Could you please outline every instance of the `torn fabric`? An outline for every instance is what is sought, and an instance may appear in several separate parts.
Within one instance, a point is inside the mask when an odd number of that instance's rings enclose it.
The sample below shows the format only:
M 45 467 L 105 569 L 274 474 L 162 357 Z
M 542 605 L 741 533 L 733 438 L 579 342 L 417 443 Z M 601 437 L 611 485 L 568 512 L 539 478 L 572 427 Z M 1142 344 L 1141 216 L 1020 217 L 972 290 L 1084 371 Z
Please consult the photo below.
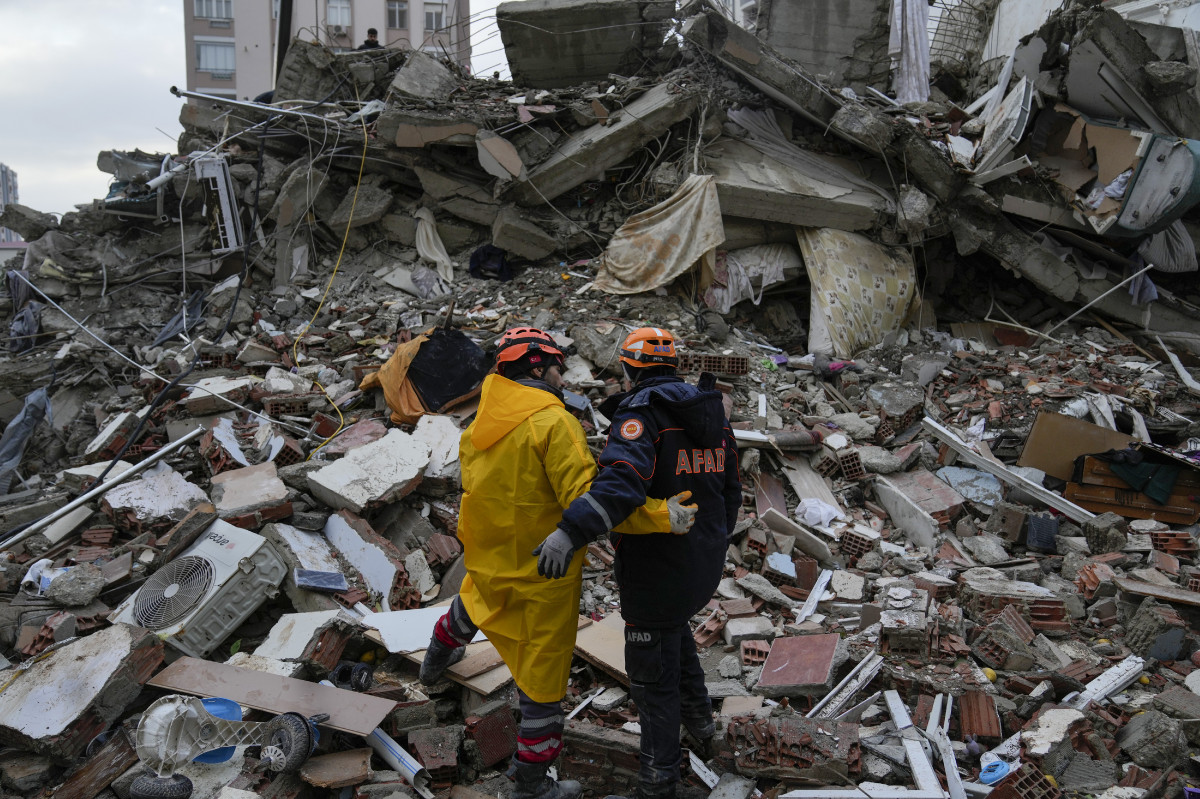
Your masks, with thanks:
M 812 287 L 809 342 L 810 352 L 824 352 L 837 358 L 851 358 L 858 352 L 879 343 L 887 335 L 900 329 L 916 295 L 915 267 L 908 252 L 899 248 L 887 248 L 860 234 L 827 228 L 797 228 L 797 237 Z
M 1147 263 L 1153 264 L 1156 271 L 1167 273 L 1178 273 L 1193 272 L 1200 268 L 1197 259 L 1195 245 L 1182 220 L 1176 220 L 1167 228 L 1146 238 L 1138 247 L 1137 251 Z
M 898 61 L 894 82 L 897 102 L 904 104 L 912 102 L 926 102 L 929 98 L 930 52 L 928 35 L 929 3 L 924 0 L 892 0 L 892 22 L 889 40 L 889 55 Z
M 784 244 L 768 244 L 743 248 L 727 252 L 724 259 L 718 259 L 713 281 L 704 294 L 705 304 L 723 314 L 728 313 L 732 307 L 743 300 L 750 299 L 754 305 L 760 305 L 764 290 L 785 280 L 785 269 L 791 269 L 795 274 L 803 269 L 803 263 L 794 247 Z
M 701 266 L 701 289 L 708 287 L 714 269 L 715 251 L 725 238 L 720 207 L 713 175 L 690 175 L 667 200 L 630 217 L 616 232 L 599 260 L 596 288 L 615 294 L 631 294 L 649 291 L 669 283 L 699 262 Z
M 43 387 L 32 392 L 26 397 L 22 408 L 9 424 L 0 438 L 0 496 L 7 495 L 20 463 L 29 440 L 38 424 L 45 418 L 51 418 L 51 408 L 48 388 Z
M 453 284 L 453 264 L 437 232 L 435 218 L 433 212 L 427 208 L 421 208 L 414 214 L 417 220 L 416 247 L 421 257 L 434 263 L 439 276 L 448 285 Z

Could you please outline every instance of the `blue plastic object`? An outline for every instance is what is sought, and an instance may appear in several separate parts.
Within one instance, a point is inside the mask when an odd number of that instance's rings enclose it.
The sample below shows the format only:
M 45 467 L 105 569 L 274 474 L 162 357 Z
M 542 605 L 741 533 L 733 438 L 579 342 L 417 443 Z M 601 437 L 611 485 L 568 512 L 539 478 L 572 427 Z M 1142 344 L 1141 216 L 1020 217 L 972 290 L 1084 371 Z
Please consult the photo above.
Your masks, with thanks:
M 981 770 L 979 779 L 983 784 L 992 785 L 1003 779 L 1011 770 L 1010 764 L 1002 760 L 998 760 L 989 764 Z
M 242 714 L 240 705 L 234 701 L 223 698 L 202 698 L 201 701 L 207 711 L 212 715 L 218 718 L 231 721 L 242 721 Z M 209 751 L 195 757 L 192 762 L 212 764 L 225 762 L 231 759 L 236 751 L 236 746 L 226 746 Z

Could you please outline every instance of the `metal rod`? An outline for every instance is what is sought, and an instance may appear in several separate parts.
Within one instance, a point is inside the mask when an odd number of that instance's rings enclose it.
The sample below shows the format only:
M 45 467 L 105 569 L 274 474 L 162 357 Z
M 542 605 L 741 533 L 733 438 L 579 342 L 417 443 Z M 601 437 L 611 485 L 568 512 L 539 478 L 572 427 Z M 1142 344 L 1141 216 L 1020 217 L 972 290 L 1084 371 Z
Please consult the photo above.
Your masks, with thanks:
M 198 427 L 176 441 L 169 444 L 129 469 L 113 477 L 105 483 L 95 487 L 61 508 L 44 517 L 0 544 L 0 550 L 5 550 L 33 535 L 76 508 L 84 504 L 93 497 L 106 492 L 119 484 L 143 471 L 150 466 L 205 433 L 204 428 Z
M 170 90 L 173 96 L 198 99 L 219 103 L 233 107 L 264 113 L 302 118 L 325 124 L 331 122 L 326 118 L 318 115 L 251 102 L 239 101 L 233 99 L 185 90 L 180 90 L 173 85 Z
M 1151 269 L 1154 268 L 1154 264 L 1149 264 L 1139 271 L 1125 279 L 1100 295 L 1049 329 L 1045 335 L 1049 336 L 1053 332 L 1076 316 L 1084 312 L 1104 298 L 1115 291 Z

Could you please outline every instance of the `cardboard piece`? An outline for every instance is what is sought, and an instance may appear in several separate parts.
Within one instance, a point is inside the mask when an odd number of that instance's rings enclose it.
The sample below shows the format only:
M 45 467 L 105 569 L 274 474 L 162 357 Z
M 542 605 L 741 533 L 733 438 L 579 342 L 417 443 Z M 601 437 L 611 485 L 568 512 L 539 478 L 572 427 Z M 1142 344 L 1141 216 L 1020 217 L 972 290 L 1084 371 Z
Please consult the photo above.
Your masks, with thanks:
M 613 612 L 603 620 L 580 631 L 576 639 L 575 653 L 585 660 L 608 674 L 628 687 L 630 683 L 625 670 L 625 658 L 624 621 L 619 612 Z
M 1136 440 L 1132 437 L 1117 431 L 1107 429 L 1086 421 L 1062 414 L 1041 412 L 1036 419 L 1019 458 L 1016 462 L 1018 466 L 1036 468 L 1053 477 L 1066 481 L 1071 480 L 1074 460 L 1079 456 L 1104 452 L 1113 449 L 1123 449 Z

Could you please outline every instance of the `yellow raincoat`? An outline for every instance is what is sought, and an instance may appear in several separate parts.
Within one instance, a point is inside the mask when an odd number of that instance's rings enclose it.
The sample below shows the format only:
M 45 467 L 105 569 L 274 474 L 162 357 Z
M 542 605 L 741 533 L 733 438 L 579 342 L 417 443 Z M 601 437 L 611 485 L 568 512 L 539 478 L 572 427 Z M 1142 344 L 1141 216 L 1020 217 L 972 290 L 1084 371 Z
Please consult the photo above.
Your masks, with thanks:
M 463 489 L 457 533 L 464 546 L 466 574 L 459 592 L 470 618 L 486 634 L 512 672 L 517 686 L 536 702 L 554 702 L 564 697 L 576 635 L 584 552 L 577 552 L 564 578 L 555 580 L 539 577 L 533 551 L 556 527 L 565 508 L 588 489 L 597 469 L 580 425 L 553 394 L 491 374 L 484 380 L 477 418 L 461 436 L 460 459 Z M 624 533 L 667 532 L 671 525 L 664 501 L 650 500 L 616 529 Z

